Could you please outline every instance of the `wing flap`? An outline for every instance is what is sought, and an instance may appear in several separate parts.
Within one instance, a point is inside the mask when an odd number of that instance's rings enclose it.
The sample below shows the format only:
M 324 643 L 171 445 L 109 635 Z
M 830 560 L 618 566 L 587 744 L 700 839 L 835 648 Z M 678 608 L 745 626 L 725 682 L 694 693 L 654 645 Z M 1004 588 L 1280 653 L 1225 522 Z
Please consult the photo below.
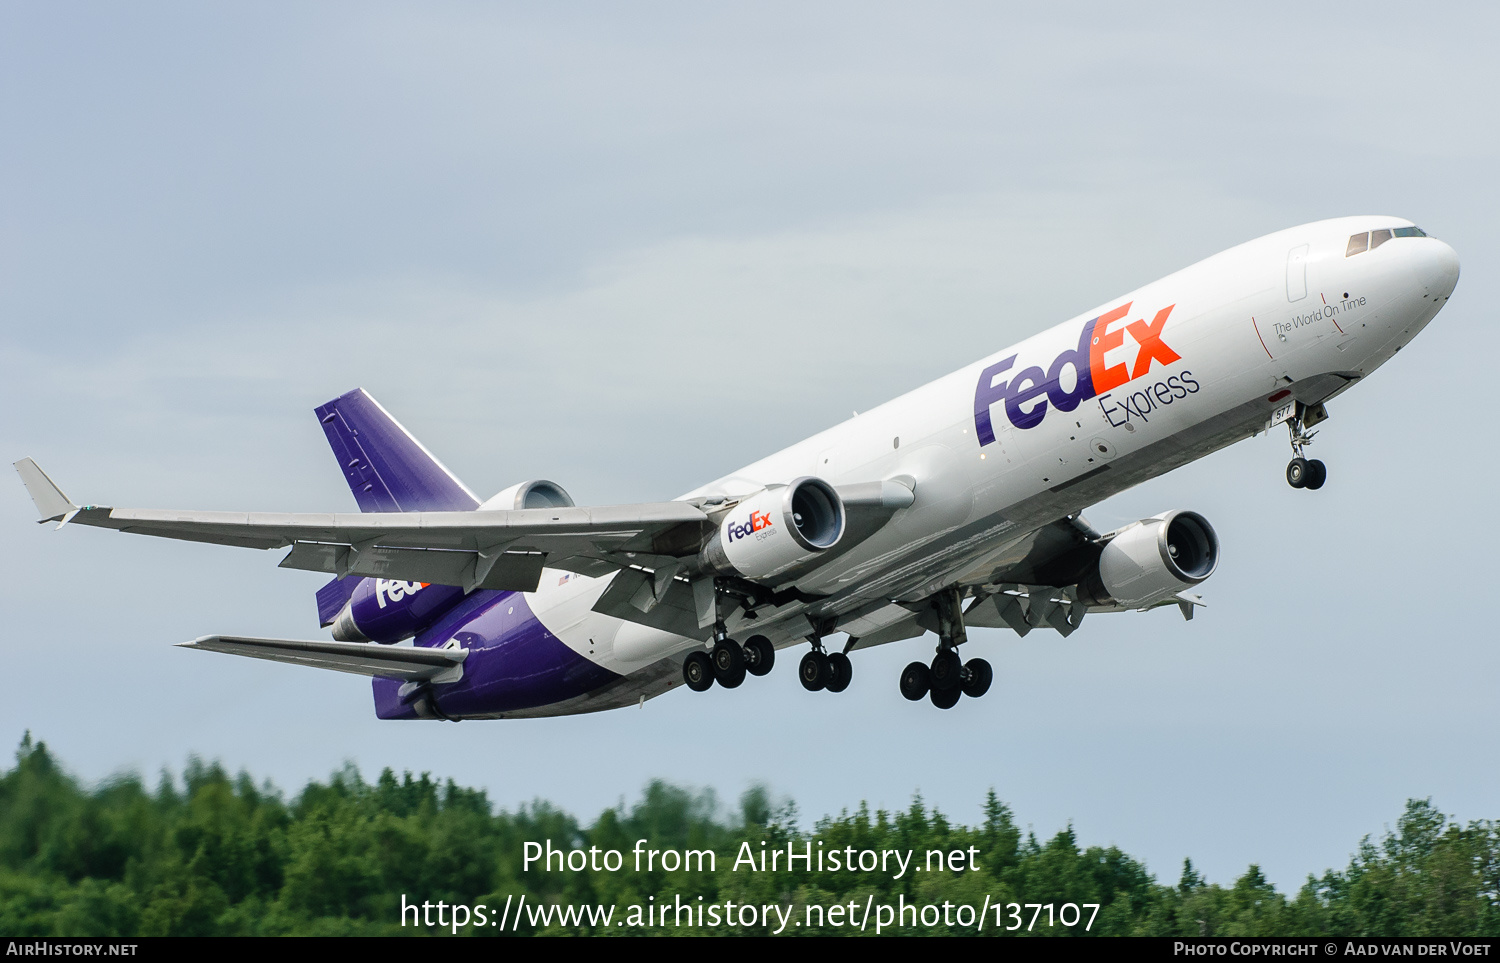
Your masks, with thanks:
M 476 552 L 378 547 L 355 551 L 348 545 L 305 542 L 297 542 L 279 567 L 323 572 L 341 576 L 364 576 L 459 586 L 471 590 L 480 588 L 530 592 L 536 590 L 547 556 L 540 553 L 501 552 L 487 559 Z
M 692 589 L 688 584 L 676 579 L 670 579 L 660 597 L 656 596 L 651 575 L 638 569 L 627 569 L 612 581 L 593 607 L 594 611 L 635 622 L 688 638 L 695 638 L 705 634 L 700 628 L 698 614 Z
M 207 636 L 178 645 L 190 649 L 219 652 L 370 676 L 406 680 L 428 680 L 459 667 L 469 655 L 466 649 L 442 649 L 407 646 L 383 646 L 377 644 L 290 640 L 226 636 Z

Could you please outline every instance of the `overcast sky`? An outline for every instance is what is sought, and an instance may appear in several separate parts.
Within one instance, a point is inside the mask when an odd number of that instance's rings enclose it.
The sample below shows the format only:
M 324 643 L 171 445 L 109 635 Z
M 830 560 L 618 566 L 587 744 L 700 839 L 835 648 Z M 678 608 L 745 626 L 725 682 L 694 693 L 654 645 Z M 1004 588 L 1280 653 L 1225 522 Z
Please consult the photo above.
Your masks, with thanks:
M 364 679 L 171 647 L 216 632 L 317 638 L 313 574 L 277 570 L 278 554 L 39 527 L 19 480 L 0 485 L 0 597 L 8 614 L 0 743 L 32 730 L 83 778 L 180 767 L 191 752 L 295 788 L 352 760 L 371 778 L 387 765 L 482 785 L 505 807 L 541 796 L 587 820 L 658 776 L 733 798 L 755 781 L 797 801 L 806 821 L 847 806 L 904 807 L 915 791 L 957 820 L 974 823 L 990 786 L 1044 836 L 1072 822 L 1083 844 L 1117 844 L 1174 883 L 1184 856 L 1225 884 L 1256 862 L 1284 890 L 1334 865 L 1418 796 L 1463 819 L 1500 817 L 1499 658 L 1489 600 L 1500 568 L 1488 537 L 1497 446 L 1490 391 L 1497 243 L 1497 13 L 1489 5 L 1256 5 L 1231 12 L 1191 5 L 801 4 L 393 5 L 367 4 L 3 4 L 0 22 L 0 455 L 35 457 L 76 501 L 135 507 L 349 511 L 353 504 L 310 409 L 358 385 L 367 388 L 482 496 L 529 477 L 556 479 L 582 504 L 669 498 L 1190 262 L 1266 232 L 1326 217 L 1375 212 L 1406 217 L 1457 248 L 1464 272 L 1451 305 L 1394 361 L 1334 404 L 1312 452 L 1330 465 L 1322 492 L 1288 489 L 1284 435 L 1256 438 L 1114 498 L 1089 514 L 1101 528 L 1177 507 L 1204 512 L 1224 542 L 1224 559 L 1192 624 L 1170 611 L 1092 618 L 1071 639 L 979 629 L 971 638 L 998 673 L 991 694 L 945 713 L 898 697 L 900 666 L 930 654 L 931 639 L 859 653 L 852 688 L 839 696 L 800 690 L 789 651 L 770 678 L 595 716 L 522 722 L 378 723 Z

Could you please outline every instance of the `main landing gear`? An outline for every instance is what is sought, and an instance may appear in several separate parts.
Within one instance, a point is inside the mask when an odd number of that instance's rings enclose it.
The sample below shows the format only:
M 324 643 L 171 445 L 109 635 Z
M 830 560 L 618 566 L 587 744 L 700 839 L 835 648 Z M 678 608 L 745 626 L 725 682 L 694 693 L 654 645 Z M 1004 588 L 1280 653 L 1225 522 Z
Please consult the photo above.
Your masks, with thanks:
M 1321 405 L 1308 408 L 1298 403 L 1293 417 L 1287 421 L 1294 457 L 1286 467 L 1286 479 L 1292 488 L 1316 490 L 1323 486 L 1327 477 L 1327 470 L 1323 461 L 1305 458 L 1304 449 L 1316 433 L 1307 429 L 1327 418 L 1326 409 Z
M 982 696 L 989 690 L 993 681 L 993 669 L 986 660 L 978 658 L 963 662 L 956 647 L 966 640 L 959 590 L 947 589 L 936 597 L 940 630 L 937 651 L 931 663 L 912 662 L 902 672 L 899 685 L 902 696 L 914 702 L 928 696 L 933 705 L 943 709 L 952 708 L 964 694 L 975 699 Z
M 736 688 L 744 682 L 747 675 L 764 676 L 774 667 L 775 650 L 769 639 L 760 635 L 751 636 L 743 645 L 720 633 L 716 628 L 716 642 L 711 652 L 695 651 L 684 660 L 683 673 L 686 684 L 695 691 L 707 691 L 715 682 L 726 688 Z
M 843 651 L 827 653 L 822 644 L 822 633 L 814 633 L 807 638 L 814 648 L 804 656 L 799 665 L 799 678 L 804 688 L 810 691 L 824 690 L 837 693 L 847 689 L 852 679 L 852 663 L 847 654 L 857 642 L 856 638 L 850 637 Z
M 716 619 L 714 625 L 714 646 L 710 652 L 696 651 L 687 656 L 683 665 L 684 682 L 695 691 L 705 691 L 717 683 L 726 688 L 736 688 L 745 681 L 746 675 L 765 676 L 773 669 L 775 658 L 775 648 L 765 636 L 753 635 L 742 645 L 729 637 L 726 622 L 726 592 L 716 592 Z
M 957 704 L 961 695 L 977 698 L 987 693 L 993 681 L 993 669 L 985 659 L 977 658 L 962 663 L 957 653 L 951 650 L 940 650 L 930 665 L 922 662 L 911 662 L 900 676 L 900 691 L 906 699 L 917 702 L 927 696 L 936 707 L 947 709 Z

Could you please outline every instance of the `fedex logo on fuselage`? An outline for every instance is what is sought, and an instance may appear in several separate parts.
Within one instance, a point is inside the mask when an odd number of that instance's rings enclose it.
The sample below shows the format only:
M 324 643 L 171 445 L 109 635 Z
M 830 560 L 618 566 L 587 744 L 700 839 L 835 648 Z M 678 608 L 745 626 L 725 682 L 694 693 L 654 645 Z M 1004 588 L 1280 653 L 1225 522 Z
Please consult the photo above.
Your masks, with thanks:
M 1026 367 L 1007 380 L 996 380 L 1013 367 L 1019 355 L 1013 355 L 984 369 L 975 388 L 974 405 L 975 432 L 981 447 L 996 441 L 990 409 L 1003 401 L 1005 415 L 1017 429 L 1032 429 L 1041 423 L 1050 405 L 1063 412 L 1075 411 L 1079 404 L 1148 374 L 1153 361 L 1165 366 L 1182 359 L 1160 337 L 1175 303 L 1159 310 L 1149 323 L 1144 318 L 1123 323 L 1133 303 L 1128 303 L 1084 323 L 1077 347 L 1062 351 L 1045 370 L 1039 366 Z M 1132 365 L 1123 360 L 1109 365 L 1109 354 L 1125 346 L 1127 335 L 1139 347 Z M 1072 387 L 1064 387 L 1064 374 L 1072 369 Z
M 374 594 L 379 608 L 384 609 L 388 603 L 398 602 L 426 587 L 429 583 L 385 579 L 377 578 L 375 582 Z
M 731 521 L 728 526 L 728 537 L 731 542 L 770 528 L 773 524 L 768 512 L 760 511 L 752 511 L 750 515 L 749 524 L 741 524 Z

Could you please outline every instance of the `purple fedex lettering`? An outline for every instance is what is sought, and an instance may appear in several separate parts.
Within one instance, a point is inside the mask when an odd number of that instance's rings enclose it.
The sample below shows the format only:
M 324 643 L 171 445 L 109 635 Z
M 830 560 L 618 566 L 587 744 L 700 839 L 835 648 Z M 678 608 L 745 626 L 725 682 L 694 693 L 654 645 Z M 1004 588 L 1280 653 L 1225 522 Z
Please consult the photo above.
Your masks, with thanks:
M 1094 396 L 1094 389 L 1091 373 L 1090 348 L 1092 335 L 1098 319 L 1085 322 L 1076 348 L 1061 352 L 1048 369 L 1045 387 L 1048 398 L 1055 408 L 1065 412 L 1075 410 L 1081 402 Z M 1070 391 L 1062 386 L 1064 370 L 1072 368 L 1073 387 Z
M 1097 318 L 1085 322 L 1076 347 L 1061 352 L 1046 371 L 1034 366 L 1024 369 L 1008 382 L 995 383 L 996 377 L 1012 368 L 1016 359 L 1014 355 L 984 369 L 976 386 L 974 409 L 976 434 L 981 447 L 996 441 L 991 414 L 991 407 L 1004 400 L 1006 415 L 1015 427 L 1027 430 L 1042 422 L 1049 402 L 1061 411 L 1072 411 L 1083 401 L 1094 396 L 1090 367 L 1090 344 Z M 1072 388 L 1064 387 L 1064 372 L 1072 368 Z
M 1012 367 L 1016 359 L 1014 355 L 984 369 L 977 384 L 974 402 L 974 412 L 976 432 L 980 445 L 984 446 L 992 443 L 996 440 L 989 408 L 1006 397 L 1007 383 L 1001 382 L 998 386 L 994 384 L 995 378 Z
M 1005 411 L 1012 424 L 1019 429 L 1029 429 L 1040 423 L 1045 415 L 1047 404 L 1043 397 L 1048 391 L 1042 368 L 1034 366 L 1023 370 L 1009 382 L 1005 399 Z M 1028 410 L 1022 406 L 1034 401 L 1034 405 Z

